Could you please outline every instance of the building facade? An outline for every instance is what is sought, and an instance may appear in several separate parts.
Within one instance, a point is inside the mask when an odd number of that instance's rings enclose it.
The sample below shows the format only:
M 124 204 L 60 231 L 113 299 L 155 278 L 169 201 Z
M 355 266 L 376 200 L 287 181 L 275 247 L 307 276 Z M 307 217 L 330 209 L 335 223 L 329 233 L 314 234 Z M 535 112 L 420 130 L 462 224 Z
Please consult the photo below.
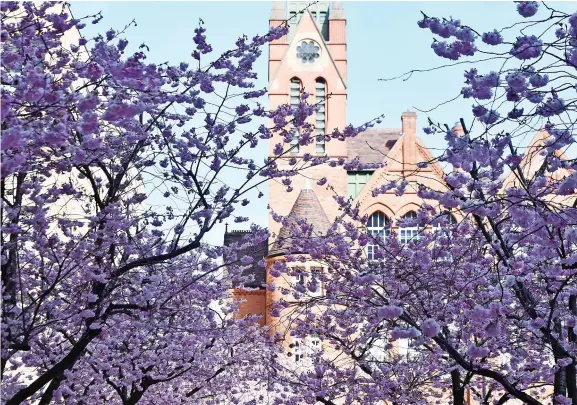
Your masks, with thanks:
M 381 168 L 369 171 L 348 171 L 342 166 L 321 165 L 302 170 L 292 185 L 293 191 L 289 193 L 280 181 L 269 181 L 269 210 L 291 221 L 304 220 L 312 225 L 317 234 L 325 233 L 341 213 L 334 195 L 347 197 L 369 221 L 362 225 L 376 238 L 396 237 L 403 244 L 418 236 L 418 228 L 400 228 L 395 225 L 402 217 L 412 217 L 424 202 L 417 194 L 418 183 L 439 191 L 446 190 L 443 171 L 435 163 L 419 168 L 418 163 L 431 161 L 433 156 L 416 134 L 417 114 L 411 111 L 401 114 L 399 128 L 373 128 L 345 141 L 334 140 L 327 142 L 326 135 L 347 125 L 347 46 L 345 13 L 342 2 L 320 2 L 307 8 L 308 3 L 292 2 L 275 2 L 270 15 L 270 28 L 288 22 L 290 30 L 287 35 L 271 43 L 269 47 L 269 101 L 271 110 L 283 104 L 296 105 L 302 92 L 310 93 L 309 101 L 317 105 L 317 110 L 309 122 L 314 126 L 315 138 L 312 144 L 300 146 L 293 142 L 287 144 L 279 134 L 270 140 L 269 157 L 276 157 L 273 151 L 277 144 L 284 144 L 284 150 L 290 149 L 289 155 L 279 161 L 279 169 L 291 170 L 290 158 L 301 159 L 307 154 L 351 161 L 356 158 L 362 163 L 383 163 Z M 320 263 L 309 261 L 295 265 L 291 274 L 272 277 L 270 271 L 275 262 L 285 260 L 290 232 L 269 215 L 269 243 L 244 254 L 252 254 L 256 262 L 264 259 L 265 267 L 246 269 L 255 278 L 249 289 L 234 289 L 234 297 L 242 302 L 239 316 L 260 315 L 260 324 L 268 327 L 283 341 L 289 364 L 306 366 L 306 351 L 320 349 L 330 357 L 331 347 L 321 347 L 322 343 L 314 336 L 296 340 L 290 333 L 289 323 L 292 315 L 287 312 L 273 315 L 269 309 L 278 300 L 291 300 L 290 290 L 308 283 L 311 273 L 325 271 Z M 550 134 L 541 129 L 530 143 L 521 164 L 523 175 L 530 178 L 541 169 L 543 158 L 539 153 Z M 375 196 L 371 195 L 374 189 L 393 180 L 407 180 L 406 192 L 400 197 L 391 192 Z M 234 231 L 225 234 L 225 246 L 240 240 L 242 232 Z M 575 196 L 550 196 L 556 202 L 568 205 L 574 204 Z M 510 173 L 504 182 L 503 188 L 518 185 L 517 173 Z M 307 295 L 324 295 L 323 284 L 312 287 L 308 284 Z M 369 259 L 374 253 L 370 242 L 364 250 Z M 330 187 L 317 185 L 317 179 L 326 178 Z M 397 349 L 409 351 L 409 347 L 400 340 Z M 452 212 L 452 219 L 458 221 L 463 219 L 458 212 Z M 459 125 L 452 129 L 460 135 L 465 134 Z M 568 174 L 560 171 L 553 176 L 558 179 Z M 270 290 L 265 287 L 273 282 L 276 288 Z M 471 403 L 469 394 L 465 403 Z
M 289 22 L 289 34 L 269 44 L 269 106 L 271 110 L 283 104 L 297 105 L 302 91 L 310 94 L 309 102 L 317 104 L 317 112 L 309 119 L 314 128 L 315 142 L 304 147 L 294 143 L 286 144 L 279 134 L 270 140 L 269 157 L 275 157 L 273 149 L 280 142 L 289 152 L 278 164 L 280 169 L 290 170 L 289 159 L 301 159 L 307 154 L 351 161 L 356 158 L 362 163 L 383 163 L 383 168 L 370 171 L 348 171 L 342 166 L 332 167 L 326 164 L 303 169 L 293 182 L 293 191 L 289 193 L 279 181 L 269 181 L 269 203 L 270 211 L 292 220 L 305 219 L 313 225 L 316 232 L 324 233 L 341 212 L 334 196 L 339 195 L 352 199 L 352 204 L 359 204 L 362 214 L 369 217 L 367 227 L 374 236 L 385 238 L 385 226 L 392 224 L 392 232 L 404 243 L 416 235 L 417 229 L 396 229 L 396 219 L 413 215 L 423 202 L 417 195 L 416 181 L 436 189 L 442 188 L 442 170 L 434 164 L 422 169 L 417 167 L 418 162 L 431 160 L 432 156 L 416 134 L 417 116 L 413 111 L 402 114 L 399 128 L 373 128 L 345 141 L 334 140 L 327 142 L 325 136 L 347 125 L 347 45 L 345 12 L 342 2 L 318 2 L 310 6 L 305 2 L 274 2 L 270 17 L 270 28 Z M 292 288 L 295 283 L 306 283 L 308 272 L 324 270 L 316 263 L 306 263 L 298 267 L 301 274 L 294 277 L 272 279 L 268 270 L 276 260 L 285 260 L 283 246 L 290 235 L 270 214 L 269 219 L 270 236 L 268 247 L 241 253 L 255 255 L 255 263 L 264 258 L 267 268 L 263 271 L 251 268 L 247 270 L 255 278 L 249 289 L 235 289 L 235 297 L 243 301 L 239 315 L 256 314 L 261 316 L 260 324 L 268 326 L 282 338 L 288 335 L 282 316 L 274 318 L 269 312 L 270 305 L 283 296 L 281 291 Z M 407 193 L 400 197 L 390 193 L 373 197 L 371 192 L 374 188 L 391 180 L 408 179 Z M 240 241 L 242 231 L 226 231 L 225 246 Z M 286 345 L 288 349 L 295 349 L 295 343 L 287 336 Z M 266 291 L 265 285 L 274 282 L 277 288 L 273 291 Z M 317 180 L 327 178 L 327 185 L 319 186 Z M 369 244 L 366 253 L 370 258 L 373 250 Z M 317 294 L 323 294 L 322 285 L 318 285 Z M 289 351 L 295 360 L 300 356 Z

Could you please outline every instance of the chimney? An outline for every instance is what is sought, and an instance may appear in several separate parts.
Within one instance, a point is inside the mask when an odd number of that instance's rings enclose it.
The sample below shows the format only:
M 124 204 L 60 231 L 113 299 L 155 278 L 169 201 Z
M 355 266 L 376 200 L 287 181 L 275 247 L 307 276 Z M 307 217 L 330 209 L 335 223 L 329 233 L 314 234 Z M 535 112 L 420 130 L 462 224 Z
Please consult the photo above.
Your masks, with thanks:
M 417 156 L 416 133 L 416 113 L 408 111 L 403 113 L 401 118 L 402 122 L 403 144 L 402 142 L 403 170 L 405 172 L 416 170 Z
M 460 123 L 456 123 L 452 129 L 452 131 L 456 133 L 457 135 L 461 137 L 465 135 L 464 129 Z

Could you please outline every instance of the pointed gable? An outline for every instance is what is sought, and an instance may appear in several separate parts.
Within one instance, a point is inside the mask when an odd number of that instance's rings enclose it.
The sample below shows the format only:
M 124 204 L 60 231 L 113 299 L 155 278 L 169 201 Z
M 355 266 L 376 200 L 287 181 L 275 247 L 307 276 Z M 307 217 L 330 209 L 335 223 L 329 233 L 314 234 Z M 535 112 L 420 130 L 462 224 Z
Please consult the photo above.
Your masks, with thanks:
M 347 90 L 344 78 L 338 68 L 329 48 L 322 35 L 309 10 L 306 10 L 301 18 L 292 35 L 292 39 L 285 51 L 278 66 L 270 74 L 270 89 L 272 94 L 285 92 L 285 84 L 289 82 L 290 78 L 283 75 L 287 72 L 297 76 L 304 74 L 313 75 L 317 74 L 324 77 L 329 83 L 330 93 L 343 93 Z M 299 52 L 297 48 L 302 46 L 303 41 L 308 43 L 312 42 L 319 47 L 319 56 L 315 59 L 314 63 L 305 63 L 297 56 Z M 337 79 L 331 79 L 333 75 Z
M 371 129 L 372 133 L 381 135 L 373 138 L 373 146 L 368 142 L 361 143 L 362 148 L 358 152 L 349 149 L 349 158 L 354 158 L 350 155 L 355 152 L 365 155 L 366 163 L 383 163 L 384 167 L 377 169 L 354 200 L 366 208 L 378 200 L 372 196 L 372 190 L 392 180 L 399 180 L 403 177 L 410 182 L 422 182 L 434 189 L 445 189 L 444 173 L 437 162 L 433 162 L 424 167 L 418 167 L 419 162 L 431 162 L 433 158 L 429 150 L 416 135 L 416 113 L 408 111 L 402 114 L 402 130 Z M 365 140 L 370 135 L 364 134 Z M 416 193 L 415 189 L 408 193 Z M 390 147 L 386 147 L 388 141 Z
M 527 147 L 524 156 L 519 165 L 525 178 L 528 179 L 532 179 L 541 168 L 544 162 L 545 158 L 541 153 L 543 150 L 546 141 L 552 137 L 545 129 L 540 129 Z M 503 190 L 509 187 L 517 185 L 517 173 L 511 172 L 503 183 Z M 569 175 L 569 171 L 563 169 L 561 170 L 557 170 L 553 175 L 547 171 L 543 174 L 547 176 L 552 176 L 554 179 L 559 180 Z M 556 150 L 555 155 L 562 160 L 566 160 L 567 158 L 560 150 Z
M 313 227 L 313 233 L 319 236 L 327 234 L 331 224 L 318 198 L 310 185 L 306 185 L 300 192 L 289 214 L 286 218 L 291 227 L 295 225 L 301 221 L 305 221 Z M 289 227 L 283 226 L 280 231 L 276 241 L 271 251 L 271 255 L 277 255 L 287 253 L 290 245 L 290 240 L 291 236 Z

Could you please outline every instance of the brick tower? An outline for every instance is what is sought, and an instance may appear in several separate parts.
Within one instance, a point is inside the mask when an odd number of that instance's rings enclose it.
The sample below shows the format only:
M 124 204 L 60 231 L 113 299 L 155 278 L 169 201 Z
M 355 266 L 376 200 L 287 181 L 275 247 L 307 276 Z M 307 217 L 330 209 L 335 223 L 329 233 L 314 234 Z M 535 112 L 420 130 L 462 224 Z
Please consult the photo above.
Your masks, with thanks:
M 413 216 L 423 202 L 417 195 L 416 181 L 427 184 L 433 188 L 443 188 L 442 171 L 435 163 L 419 169 L 417 163 L 431 160 L 431 154 L 416 135 L 417 121 L 416 113 L 407 111 L 401 115 L 401 129 L 372 128 L 345 141 L 333 140 L 325 143 L 325 135 L 346 127 L 347 93 L 347 63 L 346 22 L 342 1 L 318 2 L 307 7 L 308 2 L 274 2 L 269 22 L 271 28 L 289 22 L 289 34 L 269 44 L 269 109 L 274 109 L 283 104 L 297 105 L 302 91 L 310 94 L 308 101 L 317 105 L 317 110 L 310 119 L 315 131 L 314 143 L 302 147 L 294 141 L 287 144 L 282 136 L 276 134 L 269 142 L 269 157 L 275 157 L 273 150 L 279 142 L 290 153 L 277 161 L 279 168 L 289 170 L 293 167 L 288 163 L 291 158 L 301 159 L 305 154 L 348 160 L 359 159 L 361 163 L 382 163 L 385 167 L 369 171 L 347 171 L 341 166 L 320 165 L 299 171 L 299 176 L 293 177 L 293 192 L 286 192 L 286 186 L 275 180 L 269 181 L 269 206 L 271 211 L 286 218 L 291 222 L 302 219 L 310 223 L 317 234 L 323 234 L 341 212 L 334 198 L 335 194 L 350 198 L 353 204 L 359 204 L 361 213 L 369 218 L 365 228 L 376 238 L 398 237 L 401 243 L 407 243 L 418 234 L 417 228 L 395 228 L 396 220 L 406 216 Z M 307 284 L 309 294 L 324 294 L 323 286 L 314 287 L 310 283 L 312 272 L 326 272 L 321 265 L 312 261 L 295 265 L 289 273 L 273 279 L 269 273 L 274 262 L 284 260 L 290 235 L 271 215 L 269 219 L 269 245 L 251 252 L 255 263 L 264 258 L 267 268 L 264 272 L 255 267 L 246 270 L 255 276 L 250 290 L 234 289 L 234 296 L 243 301 L 239 315 L 255 314 L 261 316 L 261 324 L 268 326 L 284 340 L 290 359 L 295 363 L 305 357 L 304 347 L 320 345 L 314 336 L 299 341 L 290 337 L 283 316 L 273 317 L 269 310 L 272 303 L 280 299 L 291 300 L 292 293 L 284 296 L 281 291 L 291 291 L 298 284 Z M 401 198 L 391 192 L 373 198 L 371 190 L 384 183 L 401 177 L 410 182 L 406 192 Z M 225 245 L 229 245 L 242 237 L 242 232 L 225 233 Z M 373 248 L 370 243 L 364 251 L 368 258 L 372 258 Z M 316 184 L 324 176 L 332 188 Z M 270 292 L 264 287 L 268 283 L 274 283 L 277 288 Z
M 287 2 L 275 2 L 271 14 L 270 27 L 278 26 L 288 19 L 290 30 L 288 35 L 271 43 L 269 47 L 269 108 L 274 109 L 283 104 L 298 104 L 300 91 L 308 92 L 311 96 L 309 102 L 319 105 L 319 111 L 311 117 L 311 122 L 315 127 L 315 143 L 293 149 L 290 154 L 298 159 L 306 153 L 316 156 L 329 156 L 334 158 L 347 157 L 347 146 L 345 142 L 324 142 L 324 135 L 329 134 L 336 128 L 344 128 L 346 124 L 346 73 L 347 69 L 346 50 L 346 24 L 342 2 L 327 2 L 320 1 L 305 10 L 308 2 Z M 331 222 L 337 214 L 337 206 L 330 192 L 323 187 L 316 185 L 316 180 L 325 177 L 338 193 L 346 193 L 346 176 L 342 168 L 331 168 L 327 166 L 319 166 L 303 172 L 303 177 L 296 178 L 293 185 L 294 191 L 290 193 L 285 192 L 286 187 L 276 182 L 269 182 L 270 209 L 281 215 L 289 214 L 303 186 L 305 177 L 311 178 L 311 189 L 317 196 Z M 283 143 L 283 139 L 279 135 L 269 141 L 269 156 L 274 157 L 273 149 L 277 143 Z M 269 229 L 275 236 L 279 231 L 279 224 L 270 218 Z M 280 162 L 278 166 L 289 168 L 288 161 L 290 156 Z

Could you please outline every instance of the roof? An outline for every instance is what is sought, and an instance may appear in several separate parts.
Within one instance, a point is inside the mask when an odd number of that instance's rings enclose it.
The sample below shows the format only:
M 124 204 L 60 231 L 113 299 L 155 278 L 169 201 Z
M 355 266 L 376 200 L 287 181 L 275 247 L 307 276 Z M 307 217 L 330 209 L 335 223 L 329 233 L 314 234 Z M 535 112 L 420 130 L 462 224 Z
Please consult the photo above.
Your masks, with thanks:
M 312 226 L 314 235 L 318 236 L 325 235 L 330 228 L 331 224 L 316 195 L 310 187 L 305 186 L 300 192 L 289 214 L 286 218 L 290 226 L 294 226 L 301 221 L 305 221 Z M 277 255 L 287 253 L 289 248 L 291 235 L 289 227 L 283 226 L 280 231 L 276 241 L 270 253 L 272 255 Z
M 357 157 L 359 158 L 360 163 L 381 163 L 395 144 L 398 139 L 401 138 L 402 134 L 400 129 L 371 128 L 351 138 L 346 138 L 347 146 L 348 162 Z
M 268 255 L 268 241 L 264 240 L 260 244 L 248 247 L 248 248 L 235 251 L 239 259 L 245 256 L 249 256 L 253 258 L 253 262 L 248 268 L 243 271 L 242 275 L 245 276 L 251 275 L 255 278 L 252 282 L 245 284 L 246 287 L 253 288 L 265 288 L 263 286 L 266 282 L 266 271 L 265 267 L 259 265 L 258 262 Z M 242 239 L 249 234 L 250 236 L 250 231 L 236 230 L 224 232 L 224 246 L 229 247 L 234 244 L 243 245 L 247 241 Z M 227 257 L 223 258 L 227 263 Z M 239 285 L 232 285 L 236 288 Z

